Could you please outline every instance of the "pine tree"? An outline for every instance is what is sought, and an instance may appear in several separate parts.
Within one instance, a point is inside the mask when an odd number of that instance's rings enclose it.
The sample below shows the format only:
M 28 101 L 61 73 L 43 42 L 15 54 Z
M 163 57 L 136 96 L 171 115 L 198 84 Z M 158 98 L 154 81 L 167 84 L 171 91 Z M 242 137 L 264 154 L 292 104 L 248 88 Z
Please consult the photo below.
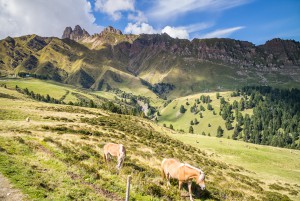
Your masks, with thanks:
M 200 118 L 203 118 L 203 115 L 201 111 L 199 115 L 200 115 Z
M 46 102 L 50 102 L 51 98 L 48 93 L 46 96 Z
M 205 109 L 203 105 L 200 105 L 200 111 L 205 111 Z
M 225 126 L 227 130 L 231 130 L 232 129 L 232 125 L 229 119 L 227 119 L 225 125 Z
M 237 140 L 238 136 L 239 136 L 240 128 L 237 123 L 234 129 L 234 132 L 232 136 L 232 139 Z
M 209 103 L 208 102 L 207 109 L 209 110 L 213 110 L 213 108 L 211 104 Z
M 220 127 L 222 126 L 219 126 L 217 130 L 217 134 L 216 137 L 222 137 L 223 135 L 224 130 Z
M 180 113 L 185 113 L 186 110 L 182 104 L 180 107 Z
M 245 102 L 243 98 L 241 98 L 240 102 L 239 100 L 238 109 L 240 111 L 244 111 L 245 107 Z

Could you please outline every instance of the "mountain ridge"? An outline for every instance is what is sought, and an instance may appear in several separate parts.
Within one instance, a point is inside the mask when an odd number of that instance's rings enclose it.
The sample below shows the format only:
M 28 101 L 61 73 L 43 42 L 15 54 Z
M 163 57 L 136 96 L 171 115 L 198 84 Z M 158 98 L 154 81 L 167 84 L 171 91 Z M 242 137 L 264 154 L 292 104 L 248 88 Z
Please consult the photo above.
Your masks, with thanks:
M 250 42 L 225 38 L 201 39 L 194 39 L 190 41 L 186 39 L 175 39 L 166 34 L 143 34 L 139 35 L 125 34 L 110 26 L 98 34 L 90 35 L 78 25 L 72 30 L 71 26 L 66 28 L 61 39 L 53 37 L 42 37 L 35 35 L 30 35 L 14 38 L 8 37 L 0 41 L 0 71 L 4 74 L 23 72 L 46 75 L 51 79 L 84 87 L 99 90 L 104 90 L 98 85 L 118 88 L 135 77 L 146 81 L 153 85 L 159 83 L 169 83 L 175 86 L 174 92 L 170 92 L 170 96 L 186 95 L 201 91 L 228 89 L 251 84 L 273 85 L 300 86 L 300 43 L 293 40 L 284 40 L 276 38 L 268 41 L 264 44 L 257 46 Z M 135 84 L 141 87 L 148 87 L 141 82 Z M 116 76 L 121 79 L 112 79 L 106 76 Z M 82 84 L 84 79 L 89 79 L 88 84 Z M 110 69 L 114 69 L 112 73 L 105 73 Z

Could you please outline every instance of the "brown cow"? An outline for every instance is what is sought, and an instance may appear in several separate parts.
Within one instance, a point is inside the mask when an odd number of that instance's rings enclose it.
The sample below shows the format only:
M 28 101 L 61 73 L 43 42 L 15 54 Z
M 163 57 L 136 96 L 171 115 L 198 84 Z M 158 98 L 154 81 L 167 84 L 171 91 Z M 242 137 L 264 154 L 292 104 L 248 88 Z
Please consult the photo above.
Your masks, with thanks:
M 191 188 L 192 186 L 192 180 L 195 179 L 197 184 L 201 187 L 202 190 L 206 189 L 205 188 L 205 175 L 203 171 L 197 168 L 185 163 L 182 163 L 175 159 L 163 159 L 161 166 L 161 170 L 163 178 L 166 178 L 168 182 L 168 186 L 170 186 L 170 178 L 178 179 L 179 181 L 179 190 L 181 190 L 183 181 L 184 182 L 188 182 L 188 185 L 190 200 L 193 201 Z
M 124 161 L 126 156 L 126 152 L 125 148 L 122 144 L 108 143 L 104 146 L 104 158 L 106 162 L 110 161 L 111 157 L 113 156 L 117 157 L 118 161 L 118 163 L 116 167 L 119 171 Z

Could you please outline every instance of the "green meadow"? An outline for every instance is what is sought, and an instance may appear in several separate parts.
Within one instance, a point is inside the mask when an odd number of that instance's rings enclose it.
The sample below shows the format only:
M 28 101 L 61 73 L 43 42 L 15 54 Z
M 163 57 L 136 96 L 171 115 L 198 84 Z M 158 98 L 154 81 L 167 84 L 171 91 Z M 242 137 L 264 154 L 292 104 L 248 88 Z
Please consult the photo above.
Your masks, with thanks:
M 199 123 L 195 125 L 192 125 L 194 130 L 194 134 L 202 134 L 214 136 L 216 135 L 218 126 L 220 125 L 224 131 L 224 137 L 231 137 L 233 133 L 233 129 L 229 130 L 225 129 L 225 122 L 219 114 L 220 110 L 220 100 L 216 98 L 216 92 L 212 92 L 208 93 L 201 93 L 175 99 L 164 108 L 160 112 L 160 116 L 158 117 L 158 121 L 161 126 L 165 124 L 168 128 L 172 124 L 175 130 L 182 130 L 187 133 L 189 132 L 190 122 L 196 119 Z M 201 95 L 210 96 L 211 100 L 211 104 L 214 110 L 208 110 L 206 106 L 209 104 L 200 102 L 198 105 L 196 101 Z M 239 101 L 241 97 L 230 97 L 231 91 L 226 92 L 220 92 L 220 96 L 225 98 L 225 100 L 231 103 L 235 100 Z M 195 103 L 198 109 L 199 109 L 201 105 L 205 108 L 205 111 L 201 111 L 193 114 L 190 109 Z M 249 109 L 242 112 L 243 115 L 247 113 L 251 115 L 253 111 Z M 186 110 L 185 113 L 180 113 L 180 108 L 182 104 Z M 236 120 L 231 124 L 235 127 Z M 200 116 L 200 112 L 202 113 L 202 119 Z
M 300 168 L 300 151 L 261 145 L 257 145 L 241 141 L 237 141 L 220 138 L 189 134 L 172 134 L 171 136 L 183 142 L 205 151 L 209 155 L 215 158 L 223 161 L 229 164 L 232 164 L 240 166 L 250 171 L 255 173 L 255 177 L 262 178 L 268 183 L 274 182 L 294 184 L 300 184 L 300 176 L 299 172 Z

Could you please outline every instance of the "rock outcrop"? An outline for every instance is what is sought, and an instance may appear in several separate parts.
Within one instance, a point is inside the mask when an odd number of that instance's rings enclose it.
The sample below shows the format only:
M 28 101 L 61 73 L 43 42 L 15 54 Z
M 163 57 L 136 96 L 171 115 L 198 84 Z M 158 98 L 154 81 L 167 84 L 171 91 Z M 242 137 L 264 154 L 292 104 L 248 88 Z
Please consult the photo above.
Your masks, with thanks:
M 100 35 L 107 34 L 115 34 L 122 35 L 122 32 L 120 30 L 113 28 L 115 27 L 109 26 L 105 28 L 100 34 Z
M 83 38 L 88 37 L 91 35 L 84 29 L 83 29 L 78 25 L 76 25 L 73 31 L 71 27 L 66 27 L 62 36 L 62 39 L 67 38 L 77 41 L 78 41 Z

